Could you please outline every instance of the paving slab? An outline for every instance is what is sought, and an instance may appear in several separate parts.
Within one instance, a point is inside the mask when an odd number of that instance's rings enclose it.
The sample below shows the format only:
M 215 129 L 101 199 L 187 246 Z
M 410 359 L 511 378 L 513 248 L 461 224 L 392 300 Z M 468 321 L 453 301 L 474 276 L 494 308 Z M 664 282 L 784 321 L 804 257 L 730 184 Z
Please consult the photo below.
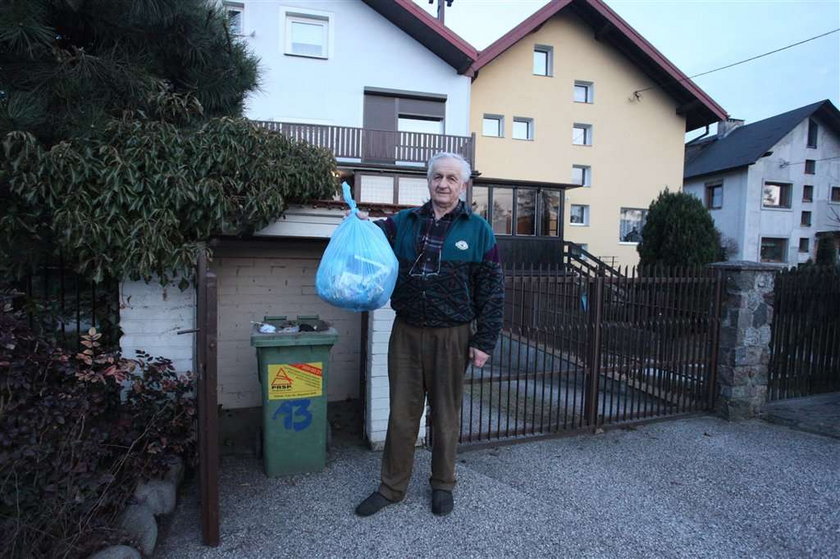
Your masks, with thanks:
M 708 415 L 667 421 L 591 435 L 546 440 L 461 452 L 454 513 L 446 518 L 433 517 L 429 509 L 429 452 L 419 448 L 408 498 L 368 518 L 356 518 L 352 509 L 377 486 L 380 454 L 347 440 L 339 442 L 324 472 L 271 479 L 265 477 L 257 460 L 240 456 L 223 457 L 221 468 L 221 546 L 212 549 L 201 545 L 196 483 L 188 484 L 154 557 L 162 558 L 389 557 L 769 557 L 839 557 L 840 548 L 840 441 L 757 420 L 731 423 Z
M 763 418 L 769 421 L 809 432 L 840 438 L 840 392 L 775 401 L 765 406 Z

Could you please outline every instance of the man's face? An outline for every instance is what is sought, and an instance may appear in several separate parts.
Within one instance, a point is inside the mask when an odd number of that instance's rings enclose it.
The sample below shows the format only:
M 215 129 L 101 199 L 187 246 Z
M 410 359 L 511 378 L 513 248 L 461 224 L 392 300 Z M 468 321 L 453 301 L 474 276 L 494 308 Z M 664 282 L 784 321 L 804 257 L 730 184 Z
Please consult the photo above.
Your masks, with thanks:
M 466 183 L 461 181 L 461 165 L 457 160 L 451 159 L 442 159 L 435 162 L 429 185 L 430 196 L 432 201 L 436 206 L 448 209 L 452 208 L 457 204 L 460 194 L 466 190 Z

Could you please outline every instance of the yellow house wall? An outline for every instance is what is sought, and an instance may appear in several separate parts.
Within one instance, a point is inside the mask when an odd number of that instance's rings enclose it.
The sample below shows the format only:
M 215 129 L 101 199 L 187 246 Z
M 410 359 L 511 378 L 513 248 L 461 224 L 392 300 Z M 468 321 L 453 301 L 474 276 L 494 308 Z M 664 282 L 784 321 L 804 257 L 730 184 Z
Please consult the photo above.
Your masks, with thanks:
M 676 102 L 656 89 L 644 92 L 638 100 L 632 92 L 652 85 L 651 80 L 617 50 L 595 40 L 593 30 L 572 14 L 559 14 L 481 69 L 471 87 L 471 129 L 477 136 L 476 167 L 484 177 L 570 183 L 573 164 L 591 166 L 591 187 L 567 190 L 564 219 L 565 239 L 587 244 L 589 251 L 597 256 L 617 257 L 618 265 L 631 265 L 639 262 L 635 244 L 618 242 L 620 208 L 646 208 L 662 189 L 678 190 L 682 182 L 685 120 L 676 115 Z M 533 50 L 535 45 L 553 46 L 553 76 L 533 76 Z M 513 116 L 533 118 L 534 136 L 532 141 L 511 139 Z M 504 138 L 486 137 L 482 135 L 483 114 L 504 115 Z M 592 146 L 572 145 L 572 128 L 574 123 L 592 124 Z M 589 226 L 568 225 L 570 204 L 590 205 Z M 594 83 L 593 103 L 575 103 L 573 98 L 575 80 Z

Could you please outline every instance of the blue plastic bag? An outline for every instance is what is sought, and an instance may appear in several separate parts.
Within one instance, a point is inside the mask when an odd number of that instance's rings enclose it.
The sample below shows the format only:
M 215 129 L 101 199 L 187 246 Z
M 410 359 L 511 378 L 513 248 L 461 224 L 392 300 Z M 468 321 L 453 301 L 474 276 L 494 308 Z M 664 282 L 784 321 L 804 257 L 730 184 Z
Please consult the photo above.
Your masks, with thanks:
M 319 297 L 331 305 L 354 311 L 370 311 L 381 307 L 389 300 L 394 288 L 398 271 L 398 262 L 388 241 L 381 229 L 369 220 L 361 220 L 355 215 L 358 211 L 347 183 L 343 183 L 342 187 L 345 200 L 350 207 L 350 213 L 333 233 L 319 265 L 316 276 L 316 291 Z

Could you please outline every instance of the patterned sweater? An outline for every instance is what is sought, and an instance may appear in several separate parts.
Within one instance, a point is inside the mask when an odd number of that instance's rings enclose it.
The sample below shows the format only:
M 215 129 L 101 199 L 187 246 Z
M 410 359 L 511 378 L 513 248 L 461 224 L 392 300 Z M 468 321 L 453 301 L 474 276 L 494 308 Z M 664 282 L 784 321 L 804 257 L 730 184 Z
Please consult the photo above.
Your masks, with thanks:
M 476 326 L 470 345 L 487 353 L 492 352 L 502 326 L 503 315 L 504 283 L 497 245 L 491 227 L 483 218 L 474 214 L 463 202 L 438 222 L 434 222 L 431 205 L 428 201 L 424 206 L 402 211 L 392 217 L 376 222 L 383 230 L 394 250 L 399 262 L 399 273 L 391 304 L 398 317 L 415 326 L 443 327 L 454 326 L 475 320 Z M 439 230 L 436 226 L 446 219 L 452 219 Z M 443 230 L 439 239 L 434 232 Z

